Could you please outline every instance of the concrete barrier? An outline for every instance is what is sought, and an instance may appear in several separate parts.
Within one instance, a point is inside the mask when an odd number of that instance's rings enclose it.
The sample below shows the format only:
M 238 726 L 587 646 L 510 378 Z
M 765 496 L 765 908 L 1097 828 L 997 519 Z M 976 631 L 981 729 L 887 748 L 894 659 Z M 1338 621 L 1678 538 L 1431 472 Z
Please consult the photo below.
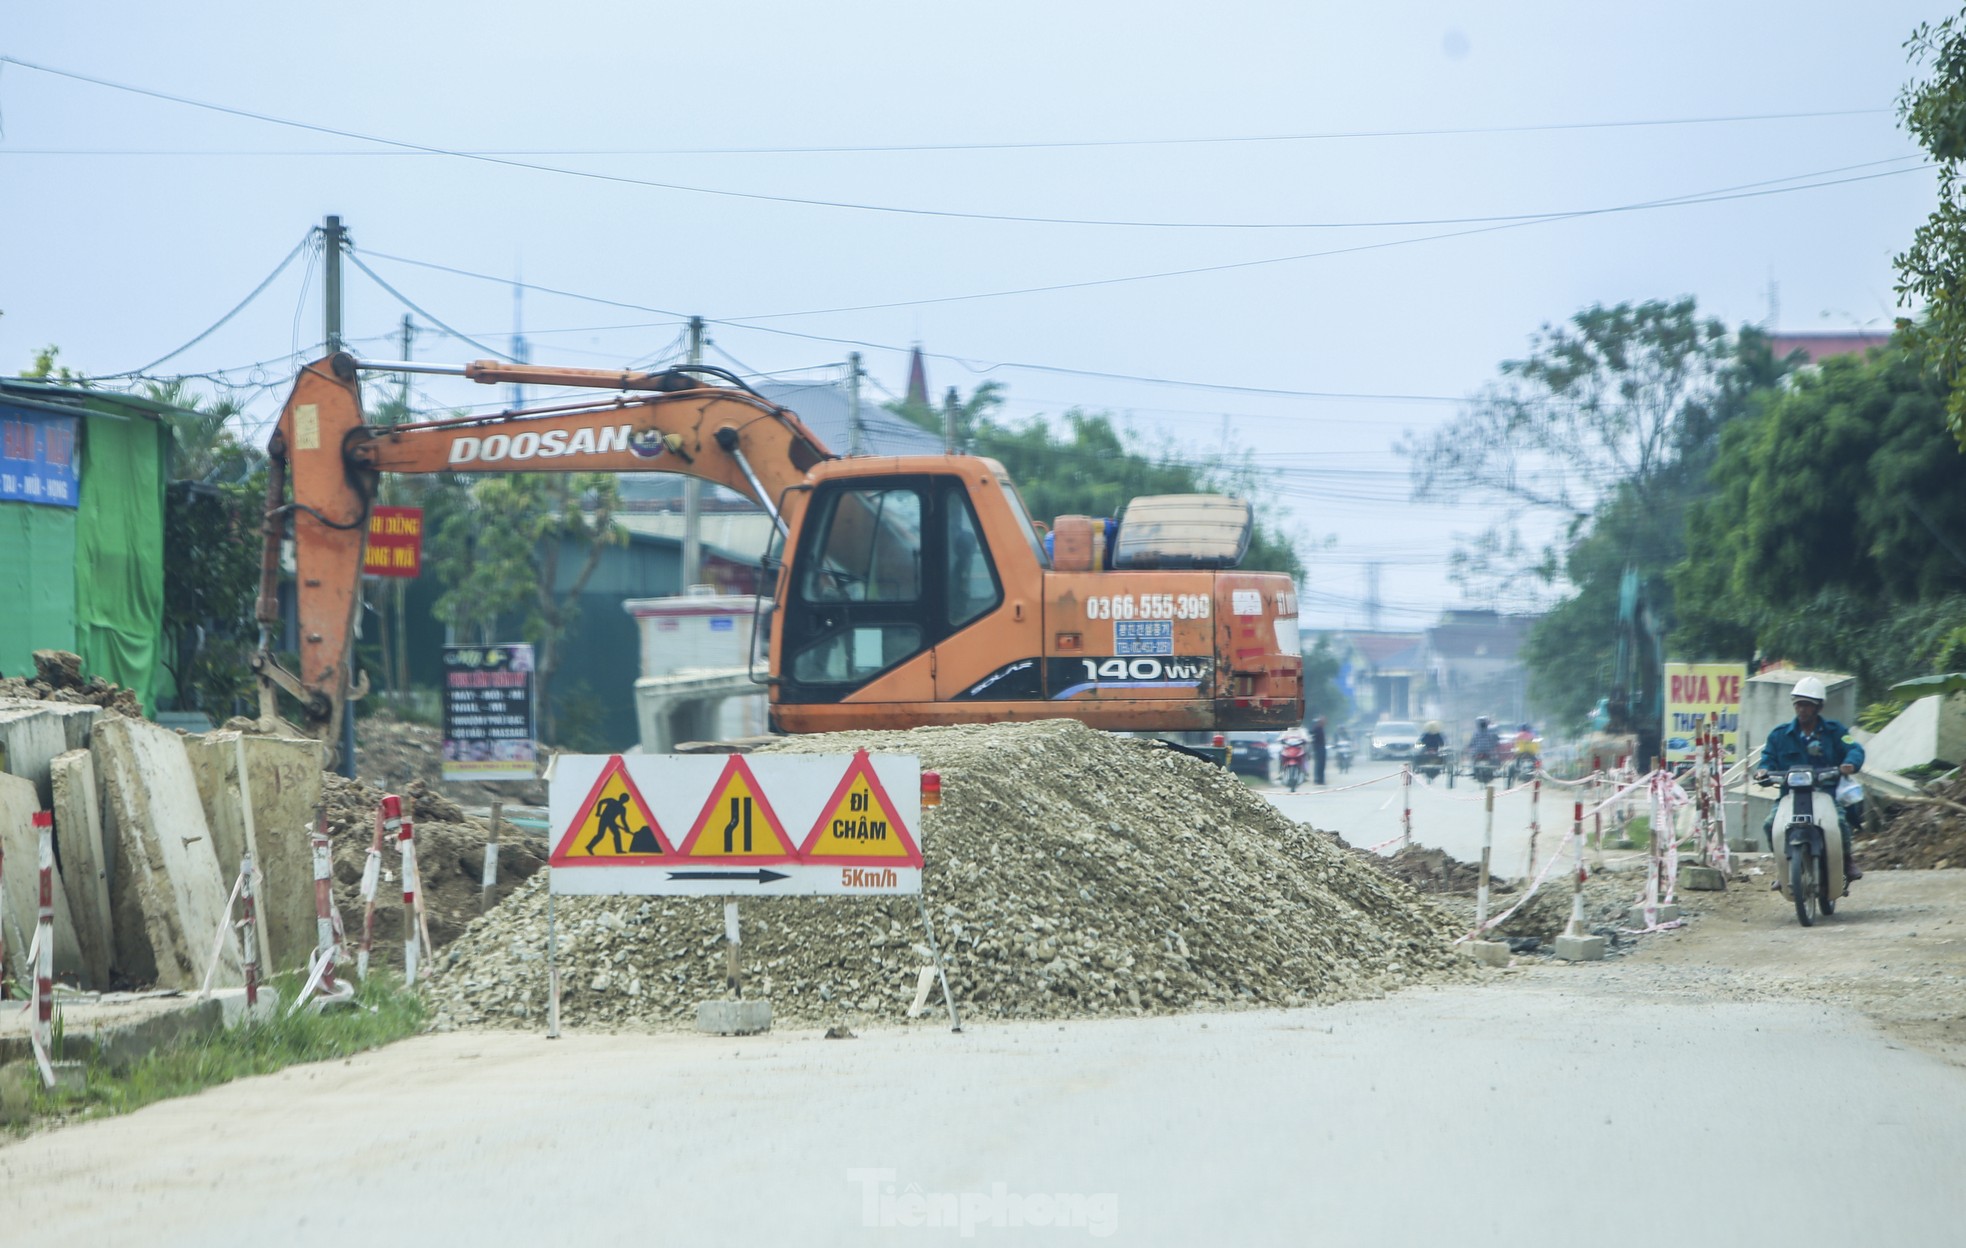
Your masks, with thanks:
M 322 749 L 317 741 L 218 731 L 182 738 L 224 880 L 236 878 L 242 854 L 250 850 L 265 884 L 256 890 L 256 905 L 267 944 L 260 955 L 274 971 L 305 966 L 316 939 L 312 864 L 308 838 L 322 789 Z M 242 754 L 246 770 L 245 783 L 240 782 L 239 767 Z M 250 795 L 250 820 L 242 797 Z
M 217 852 L 181 736 L 143 720 L 111 719 L 97 724 L 93 748 L 101 789 L 105 829 L 116 845 L 110 879 L 117 966 L 132 978 L 165 987 L 196 989 L 204 979 L 210 942 L 224 915 L 230 885 L 221 876 Z M 244 985 L 237 940 L 225 942 L 215 983 L 224 986 Z
M 34 786 L 43 809 L 51 808 L 52 798 L 50 764 L 55 757 L 69 749 L 64 722 L 45 708 L 50 704 L 18 700 L 8 700 L 0 704 L 0 771 L 30 781 Z
M 92 754 L 85 750 L 73 750 L 55 757 L 51 766 L 54 800 L 53 812 L 63 887 L 79 943 L 85 986 L 102 990 L 109 988 L 115 950 L 109 891 L 109 866 L 100 815 L 97 783 Z
M 41 809 L 33 783 L 17 776 L 0 774 L 0 849 L 5 855 L 4 882 L 8 928 L 6 946 L 10 972 L 31 971 L 24 962 L 28 942 L 32 941 L 39 908 L 39 834 L 32 824 L 32 816 Z M 85 969 L 69 905 L 57 874 L 57 885 L 54 895 L 54 973 L 61 977 L 83 978 Z

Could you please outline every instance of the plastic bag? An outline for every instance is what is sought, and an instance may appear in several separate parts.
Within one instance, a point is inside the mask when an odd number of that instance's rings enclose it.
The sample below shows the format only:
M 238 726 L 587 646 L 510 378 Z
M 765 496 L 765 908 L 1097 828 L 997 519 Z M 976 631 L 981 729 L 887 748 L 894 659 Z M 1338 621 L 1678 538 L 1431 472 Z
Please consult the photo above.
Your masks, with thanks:
M 1845 775 L 1840 778 L 1835 791 L 1835 800 L 1841 805 L 1848 807 L 1862 803 L 1865 799 L 1863 785 L 1852 776 Z

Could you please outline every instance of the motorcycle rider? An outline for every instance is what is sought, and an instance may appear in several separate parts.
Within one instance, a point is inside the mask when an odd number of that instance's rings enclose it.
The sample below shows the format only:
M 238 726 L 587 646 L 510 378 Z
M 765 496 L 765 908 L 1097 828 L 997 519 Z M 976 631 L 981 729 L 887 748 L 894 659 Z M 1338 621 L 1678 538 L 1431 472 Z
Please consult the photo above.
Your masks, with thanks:
M 1430 750 L 1444 752 L 1446 745 L 1446 739 L 1437 720 L 1429 720 L 1425 727 L 1425 731 L 1419 739 L 1419 746 L 1423 751 Z
M 1791 696 L 1795 719 L 1770 731 L 1761 753 L 1757 778 L 1795 768 L 1817 769 L 1834 767 L 1844 776 L 1853 775 L 1865 762 L 1865 751 L 1844 726 L 1821 716 L 1826 696 L 1825 686 L 1818 677 L 1806 676 L 1797 681 Z M 1847 809 L 1836 802 L 1840 826 L 1845 880 L 1860 880 L 1864 874 L 1854 861 L 1852 846 L 1853 823 L 1862 824 L 1863 806 L 1857 802 Z M 1771 810 L 1764 824 L 1764 839 L 1771 837 L 1775 811 Z
M 1286 771 L 1293 763 L 1301 768 L 1305 767 L 1311 744 L 1310 738 L 1302 725 L 1294 725 L 1284 731 L 1278 740 L 1278 754 L 1280 767 Z M 1296 759 L 1291 758 L 1294 750 Z
M 1310 733 L 1310 737 L 1313 765 L 1313 781 L 1315 785 L 1323 787 L 1326 783 L 1327 741 L 1325 717 L 1319 716 L 1315 720 Z
M 1500 760 L 1500 738 L 1486 715 L 1477 717 L 1476 728 L 1469 745 L 1470 756 L 1475 759 L 1486 758 L 1499 765 Z

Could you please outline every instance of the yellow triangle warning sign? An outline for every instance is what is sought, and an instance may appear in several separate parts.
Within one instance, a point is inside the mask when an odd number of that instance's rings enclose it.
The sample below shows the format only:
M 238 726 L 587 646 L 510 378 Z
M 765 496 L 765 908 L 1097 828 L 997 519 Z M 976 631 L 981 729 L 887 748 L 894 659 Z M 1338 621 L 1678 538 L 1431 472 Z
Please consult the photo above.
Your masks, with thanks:
M 621 756 L 611 757 L 548 860 L 555 867 L 653 865 L 672 860 L 675 851 L 630 777 Z
M 778 862 L 795 860 L 797 851 L 742 755 L 731 755 L 709 797 L 677 852 L 681 858 Z
M 919 847 L 873 769 L 867 750 L 857 751 L 852 762 L 801 848 L 801 859 L 808 862 L 849 865 L 922 866 L 923 860 Z

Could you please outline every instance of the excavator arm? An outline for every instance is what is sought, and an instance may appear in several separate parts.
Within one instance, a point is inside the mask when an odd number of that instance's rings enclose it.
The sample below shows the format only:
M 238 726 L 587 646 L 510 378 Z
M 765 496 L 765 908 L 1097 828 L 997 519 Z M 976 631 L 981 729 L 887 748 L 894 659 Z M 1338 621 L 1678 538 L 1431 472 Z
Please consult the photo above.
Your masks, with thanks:
M 599 472 L 671 472 L 695 476 L 751 497 L 776 518 L 782 497 L 831 454 L 795 415 L 746 390 L 704 386 L 685 372 L 631 373 L 505 365 L 484 361 L 449 370 L 417 365 L 418 371 L 448 372 L 487 384 L 603 388 L 623 393 L 556 406 L 391 426 L 364 423 L 358 381 L 363 365 L 339 353 L 304 368 L 271 436 L 258 618 L 262 631 L 254 665 L 260 679 L 262 719 L 274 717 L 276 688 L 302 703 L 304 727 L 332 742 L 338 738 L 346 703 L 366 691 L 351 682 L 349 656 L 359 608 L 359 586 L 368 519 L 380 473 Z M 299 643 L 296 671 L 286 671 L 273 655 L 280 615 L 277 591 L 281 546 L 291 521 Z

